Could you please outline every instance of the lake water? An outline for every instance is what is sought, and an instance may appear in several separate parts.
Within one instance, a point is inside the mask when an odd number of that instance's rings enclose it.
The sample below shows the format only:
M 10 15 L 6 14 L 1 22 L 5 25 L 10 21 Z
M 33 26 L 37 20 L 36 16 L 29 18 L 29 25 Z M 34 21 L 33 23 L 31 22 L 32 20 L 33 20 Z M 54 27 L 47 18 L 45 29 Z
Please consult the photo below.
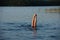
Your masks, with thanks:
M 46 7 L 0 7 L 0 40 L 60 40 L 60 13 L 59 12 L 53 13 L 55 12 L 50 12 L 50 13 L 45 11 L 46 9 L 50 9 L 51 7 L 51 9 L 58 8 L 59 9 L 60 8 L 58 5 L 57 7 L 53 6 L 48 6 Z M 37 15 L 37 23 L 36 30 L 33 30 L 31 26 L 31 23 L 32 17 L 35 12 Z
M 32 29 L 31 24 L 27 23 L 0 23 L 0 40 L 60 40 L 60 25 L 55 23 L 56 24 L 47 24 L 43 25 L 41 24 L 37 25 L 37 29 L 35 30 Z

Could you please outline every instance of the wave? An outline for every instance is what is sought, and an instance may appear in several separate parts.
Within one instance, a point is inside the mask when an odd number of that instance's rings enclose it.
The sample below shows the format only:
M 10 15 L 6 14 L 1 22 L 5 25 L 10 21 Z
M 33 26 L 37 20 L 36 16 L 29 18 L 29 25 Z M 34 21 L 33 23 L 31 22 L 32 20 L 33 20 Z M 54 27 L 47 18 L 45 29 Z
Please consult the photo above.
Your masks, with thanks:
M 1 25 L 1 29 L 4 30 L 11 31 L 11 30 L 15 31 L 20 30 L 32 31 L 33 29 L 30 23 L 2 23 Z M 53 27 L 49 24 L 44 24 L 46 25 L 40 24 L 38 24 L 36 28 L 36 30 L 45 29 L 45 30 L 48 29 L 52 29 L 50 30 L 55 29 L 57 28 Z

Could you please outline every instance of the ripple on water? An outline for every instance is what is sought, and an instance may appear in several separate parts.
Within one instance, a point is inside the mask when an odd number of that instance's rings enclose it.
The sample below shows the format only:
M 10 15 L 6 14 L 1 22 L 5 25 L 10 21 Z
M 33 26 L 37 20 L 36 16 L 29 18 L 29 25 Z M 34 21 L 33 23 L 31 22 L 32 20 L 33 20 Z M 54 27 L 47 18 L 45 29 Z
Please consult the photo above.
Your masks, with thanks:
M 56 36 L 54 35 L 49 36 L 52 38 L 56 38 Z
M 4 39 L 0 39 L 1 40 L 6 40 Z
M 30 39 L 33 40 L 34 39 L 40 40 L 41 39 L 41 40 L 46 40 L 47 38 L 49 40 L 52 38 L 52 40 L 60 37 L 57 37 L 56 35 L 54 35 L 56 33 L 56 29 L 58 30 L 58 27 L 52 27 L 52 26 L 50 26 L 48 24 L 44 26 L 44 25 L 38 25 L 36 30 L 37 30 L 37 34 L 31 32 L 33 32 L 33 29 L 32 29 L 31 24 L 16 24 L 16 23 L 8 23 L 9 24 L 3 25 L 2 25 L 0 30 L 3 31 L 0 34 L 2 37 L 7 37 L 4 39 L 4 38 L 2 39 L 0 36 L 1 39 L 0 40 L 14 40 L 15 39 L 15 40 L 18 40 L 18 39 L 20 40 L 20 39 L 23 39 L 23 40 L 26 39 L 26 40 L 30 40 Z M 32 35 L 34 35 L 33 37 Z M 42 37 L 41 35 L 43 35 Z M 15 37 L 15 38 L 12 38 Z M 4 33 L 4 32 L 6 32 Z M 35 35 L 37 35 L 35 36 Z M 2 34 L 2 35 L 1 34 Z M 7 36 L 6 35 L 7 35 Z M 8 38 L 9 37 L 9 38 Z M 16 39 L 17 38 L 17 39 Z

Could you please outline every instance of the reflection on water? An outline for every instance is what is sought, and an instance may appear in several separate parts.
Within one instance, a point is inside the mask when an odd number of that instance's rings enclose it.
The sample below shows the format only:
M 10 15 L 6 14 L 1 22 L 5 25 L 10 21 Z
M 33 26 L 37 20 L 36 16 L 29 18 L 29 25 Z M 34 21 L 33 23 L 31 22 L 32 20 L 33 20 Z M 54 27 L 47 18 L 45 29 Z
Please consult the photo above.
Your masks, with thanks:
M 37 30 L 33 30 L 33 34 L 32 32 L 34 40 L 36 40 L 37 34 Z
M 28 25 L 29 24 L 24 25 L 26 24 L 14 23 L 3 23 L 1 24 L 0 25 L 1 25 L 0 28 L 0 40 L 59 40 L 60 38 L 60 34 L 59 29 L 60 31 L 60 26 L 57 24 L 53 25 L 52 23 L 52 25 L 48 24 L 49 25 L 43 25 L 45 26 L 41 25 L 39 26 L 38 24 L 37 29 L 38 30 L 33 30 L 30 24 Z M 42 26 L 42 27 L 41 28 L 41 26 Z

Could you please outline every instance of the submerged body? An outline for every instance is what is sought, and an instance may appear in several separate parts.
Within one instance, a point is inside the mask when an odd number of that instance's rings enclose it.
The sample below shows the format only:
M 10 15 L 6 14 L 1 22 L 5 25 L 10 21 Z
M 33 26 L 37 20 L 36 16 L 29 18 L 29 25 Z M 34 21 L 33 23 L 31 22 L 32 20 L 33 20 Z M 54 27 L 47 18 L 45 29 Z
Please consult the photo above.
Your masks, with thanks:
M 35 29 L 36 29 L 37 19 L 37 14 L 34 14 L 32 20 L 32 28 Z

